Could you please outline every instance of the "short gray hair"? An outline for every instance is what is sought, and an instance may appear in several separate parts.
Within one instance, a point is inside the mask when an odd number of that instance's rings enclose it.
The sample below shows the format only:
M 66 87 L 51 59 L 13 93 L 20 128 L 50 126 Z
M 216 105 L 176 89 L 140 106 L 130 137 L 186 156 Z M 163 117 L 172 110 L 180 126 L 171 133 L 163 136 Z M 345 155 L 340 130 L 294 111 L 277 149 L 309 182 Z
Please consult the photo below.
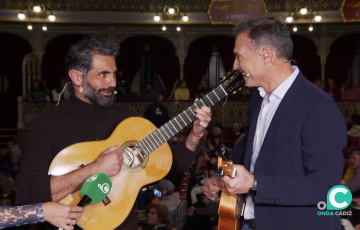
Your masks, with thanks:
M 270 16 L 262 16 L 264 17 L 251 18 L 247 20 L 239 22 L 234 28 L 233 31 L 234 35 L 236 36 L 246 31 L 249 31 L 249 37 L 253 42 L 257 51 L 261 47 L 267 46 L 274 50 L 275 54 L 278 58 L 283 59 L 290 60 L 292 55 L 293 49 L 293 44 L 291 36 L 289 31 L 286 25 L 282 22 L 274 17 Z

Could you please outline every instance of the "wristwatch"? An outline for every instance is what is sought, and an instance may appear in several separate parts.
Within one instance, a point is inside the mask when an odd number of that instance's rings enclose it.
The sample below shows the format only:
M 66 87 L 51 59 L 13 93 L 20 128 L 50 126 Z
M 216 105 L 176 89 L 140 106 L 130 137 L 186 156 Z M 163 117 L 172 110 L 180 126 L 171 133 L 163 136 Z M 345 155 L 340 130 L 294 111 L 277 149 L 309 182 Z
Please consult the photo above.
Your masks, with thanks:
M 255 198 L 256 198 L 257 186 L 257 181 L 255 177 L 254 178 L 254 182 L 253 187 L 250 188 L 248 192 L 249 195 Z

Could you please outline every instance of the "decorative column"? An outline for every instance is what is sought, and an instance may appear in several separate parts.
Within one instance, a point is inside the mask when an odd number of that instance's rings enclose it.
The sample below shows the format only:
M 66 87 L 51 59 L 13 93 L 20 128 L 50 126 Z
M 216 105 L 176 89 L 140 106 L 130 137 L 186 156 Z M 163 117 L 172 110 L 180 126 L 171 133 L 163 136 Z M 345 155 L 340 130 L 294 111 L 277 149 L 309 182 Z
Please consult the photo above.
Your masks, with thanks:
M 35 29 L 33 37 L 34 38 L 34 42 L 33 53 L 35 54 L 39 61 L 41 67 L 42 62 L 42 58 L 45 52 L 45 48 L 47 44 L 47 41 L 45 44 L 44 40 L 45 41 L 44 37 L 47 36 L 44 34 L 48 32 L 42 30 L 42 25 L 38 25 L 33 29 Z
M 180 69 L 180 79 L 183 80 L 184 78 L 184 64 L 186 55 L 185 52 L 185 46 L 184 31 L 181 31 L 179 35 L 178 51 L 177 51 L 179 59 Z
M 180 71 L 180 79 L 183 80 L 184 78 L 184 61 L 185 57 L 183 56 L 179 56 Z

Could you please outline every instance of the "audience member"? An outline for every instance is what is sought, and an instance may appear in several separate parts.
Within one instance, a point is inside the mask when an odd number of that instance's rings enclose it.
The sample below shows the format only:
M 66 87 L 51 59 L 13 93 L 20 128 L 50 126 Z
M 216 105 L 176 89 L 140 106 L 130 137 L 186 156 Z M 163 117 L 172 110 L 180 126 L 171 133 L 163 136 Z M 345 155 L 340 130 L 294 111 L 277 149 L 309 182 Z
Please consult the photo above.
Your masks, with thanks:
M 351 124 L 352 124 L 351 128 L 347 131 L 347 135 L 353 137 L 360 138 L 360 115 L 358 114 L 353 114 L 351 118 Z
M 186 81 L 182 80 L 180 81 L 179 82 L 179 87 L 175 90 L 174 95 L 175 100 L 189 100 L 189 90 L 190 89 L 186 88 Z
M 7 144 L 0 144 L 0 166 L 5 165 L 9 162 L 10 162 L 11 158 L 11 153 L 9 148 Z
M 14 138 L 11 138 L 8 142 L 8 146 L 11 152 L 12 151 L 13 151 L 19 154 L 20 157 L 22 154 L 22 152 L 17 142 L 17 140 L 14 136 Z
M 207 80 L 203 79 L 200 84 L 197 90 L 197 95 L 198 99 L 200 97 L 206 96 L 205 95 L 211 91 L 211 90 L 208 86 L 208 84 Z
M 341 184 L 347 187 L 352 193 L 360 191 L 360 151 L 359 149 L 355 149 L 357 150 L 352 151 L 349 161 L 349 162 L 355 170 L 355 174 L 352 178 L 352 179 L 347 182 L 341 182 Z
M 49 101 L 50 99 L 50 92 L 48 88 L 44 87 L 38 79 L 36 79 L 32 81 L 32 86 L 26 95 L 25 94 L 24 100 L 39 101 Z
M 147 219 L 146 223 L 141 223 L 138 229 L 145 230 L 168 230 L 170 229 L 166 226 L 169 222 L 169 213 L 167 207 L 163 204 L 159 203 L 151 204 L 146 208 Z
M 358 79 L 354 78 L 353 80 L 352 78 L 352 87 L 346 90 L 342 97 L 342 100 L 360 100 L 360 89 Z
M 158 95 L 158 93 L 154 88 L 153 90 L 153 85 L 149 82 L 148 82 L 145 87 L 146 88 L 142 90 L 140 94 L 140 99 L 146 101 L 155 101 Z
M 340 89 L 336 86 L 335 85 L 333 79 L 329 78 L 331 79 L 328 79 L 327 83 L 324 88 L 324 91 L 328 93 L 331 97 L 332 98 L 336 101 L 337 101 L 341 99 L 341 94 Z
M 314 82 L 314 84 L 320 88 L 322 88 L 322 80 L 319 78 L 317 78 Z
M 146 109 L 144 114 L 144 118 L 148 119 L 150 121 L 158 128 L 165 124 L 166 122 L 170 120 L 167 107 L 164 105 L 163 104 L 164 96 L 161 94 L 159 94 L 156 99 L 156 102 L 154 103 L 149 104 Z
M 4 194 L 8 194 L 12 192 L 15 188 L 15 183 L 13 179 L 11 178 L 7 172 L 7 171 L 6 167 L 2 166 L 0 166 L 0 197 L 2 198 Z

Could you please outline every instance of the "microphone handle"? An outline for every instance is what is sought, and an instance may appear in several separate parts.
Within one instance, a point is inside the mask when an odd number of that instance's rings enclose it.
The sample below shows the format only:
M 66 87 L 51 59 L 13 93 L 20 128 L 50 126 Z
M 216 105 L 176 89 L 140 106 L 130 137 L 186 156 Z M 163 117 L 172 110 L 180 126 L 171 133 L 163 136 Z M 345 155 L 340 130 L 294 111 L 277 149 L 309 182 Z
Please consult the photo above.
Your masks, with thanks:
M 84 195 L 81 200 L 78 204 L 77 206 L 82 207 L 86 208 L 85 207 L 93 200 L 89 197 L 90 196 Z M 59 228 L 58 230 L 64 230 L 63 228 Z
M 84 195 L 80 201 L 77 206 L 85 208 L 92 200 L 88 195 Z

